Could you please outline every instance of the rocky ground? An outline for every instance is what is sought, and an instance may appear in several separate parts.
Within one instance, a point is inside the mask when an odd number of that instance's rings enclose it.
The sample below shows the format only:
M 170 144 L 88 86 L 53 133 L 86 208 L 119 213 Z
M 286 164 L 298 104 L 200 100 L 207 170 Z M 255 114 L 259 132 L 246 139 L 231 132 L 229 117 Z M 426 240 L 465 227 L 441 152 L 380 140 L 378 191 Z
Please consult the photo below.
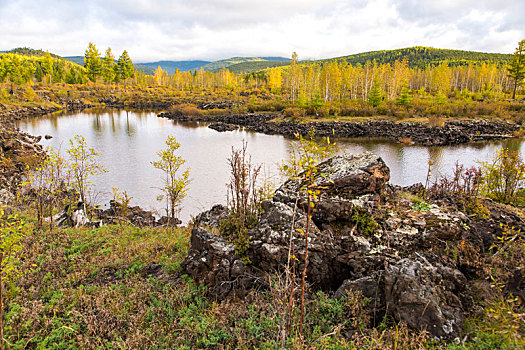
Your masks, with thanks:
M 253 131 L 268 134 L 279 134 L 293 138 L 294 134 L 308 135 L 311 129 L 315 129 L 316 135 L 322 137 L 327 136 L 331 137 L 352 138 L 364 137 L 371 138 L 383 138 L 395 140 L 403 139 L 426 146 L 439 145 L 453 145 L 479 141 L 496 140 L 511 137 L 514 132 L 520 129 L 519 125 L 507 122 L 484 120 L 462 120 L 448 121 L 442 126 L 432 126 L 427 124 L 415 122 L 394 122 L 386 120 L 371 120 L 363 122 L 310 122 L 302 123 L 290 121 L 273 121 L 281 115 L 260 113 L 256 114 L 227 115 L 220 117 L 203 117 L 191 118 L 182 114 L 164 112 L 158 115 L 161 117 L 183 121 L 191 120 L 212 122 L 210 127 L 218 131 L 231 131 L 237 126 L 241 126 Z
M 37 144 L 40 141 L 40 137 L 35 137 L 19 131 L 10 124 L 0 123 L 0 203 L 5 204 L 12 201 L 17 187 L 22 180 L 22 175 L 28 165 L 32 163 L 45 154 L 41 146 Z
M 80 100 L 76 99 L 65 99 L 57 101 L 59 102 L 57 103 L 63 107 L 53 106 L 51 107 L 41 106 L 26 108 L 17 108 L 0 111 L 0 122 L 4 124 L 8 123 L 25 118 L 32 117 L 36 117 L 55 112 L 62 110 L 71 111 L 78 111 L 82 110 L 86 108 L 92 107 L 92 105 L 86 104 Z
M 335 297 L 341 297 L 349 290 L 358 290 L 369 300 L 368 309 L 372 323 L 380 321 L 387 313 L 412 328 L 426 330 L 438 339 L 449 340 L 459 337 L 466 317 L 483 316 L 482 301 L 494 293 L 493 277 L 496 266 L 505 265 L 506 272 L 499 276 L 501 291 L 525 300 L 525 280 L 521 265 L 507 256 L 502 263 L 492 245 L 504 234 L 505 227 L 512 227 L 519 237 L 525 229 L 525 214 L 521 211 L 485 200 L 488 215 L 474 215 L 463 212 L 453 197 L 420 200 L 411 190 L 389 185 L 389 170 L 381 158 L 370 153 L 364 153 L 356 156 L 344 155 L 335 157 L 321 164 L 318 169 L 327 177 L 316 177 L 316 183 L 324 188 L 314 210 L 309 237 L 309 260 L 307 280 L 312 291 L 318 290 L 333 291 Z M 217 228 L 228 215 L 227 208 L 217 206 L 197 217 L 191 236 L 191 248 L 183 266 L 184 270 L 198 282 L 206 284 L 210 297 L 221 300 L 242 296 L 254 288 L 265 288 L 268 275 L 285 271 L 291 254 L 298 257 L 296 271 L 302 271 L 305 252 L 305 238 L 299 231 L 306 230 L 307 220 L 303 205 L 297 193 L 302 184 L 289 180 L 278 189 L 272 199 L 262 204 L 263 211 L 255 227 L 248 232 L 249 244 L 244 253 L 239 254 L 234 241 L 217 234 Z

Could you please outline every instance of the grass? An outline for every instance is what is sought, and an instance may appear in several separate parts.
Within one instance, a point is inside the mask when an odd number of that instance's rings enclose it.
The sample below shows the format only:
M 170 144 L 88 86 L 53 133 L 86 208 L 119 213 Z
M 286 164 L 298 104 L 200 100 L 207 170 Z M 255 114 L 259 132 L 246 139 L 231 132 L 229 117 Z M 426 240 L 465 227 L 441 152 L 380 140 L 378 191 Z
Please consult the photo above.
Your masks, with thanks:
M 355 291 L 340 299 L 332 299 L 329 293 L 319 292 L 307 297 L 304 339 L 297 336 L 298 311 L 295 317 L 291 332 L 285 336 L 283 332 L 286 321 L 286 297 L 279 286 L 280 278 L 276 275 L 270 277 L 270 290 L 251 291 L 244 300 L 230 299 L 220 304 L 206 297 L 206 287 L 197 285 L 191 278 L 181 273 L 180 265 L 187 253 L 190 233 L 188 228 L 164 229 L 138 228 L 126 225 L 107 226 L 97 229 L 66 229 L 49 232 L 36 231 L 30 222 L 23 243 L 25 254 L 20 268 L 25 272 L 8 290 L 9 305 L 6 310 L 5 323 L 7 349 L 124 349 L 128 348 L 179 349 L 209 348 L 214 349 L 279 349 L 341 349 L 444 348 L 432 341 L 427 333 L 410 330 L 387 315 L 377 328 L 369 328 L 371 317 L 366 308 L 368 300 Z M 466 323 L 465 332 L 470 336 L 466 344 L 449 344 L 446 349 L 515 349 L 524 344 L 515 303 L 502 300 L 486 305 L 486 315 L 481 321 L 472 319 Z

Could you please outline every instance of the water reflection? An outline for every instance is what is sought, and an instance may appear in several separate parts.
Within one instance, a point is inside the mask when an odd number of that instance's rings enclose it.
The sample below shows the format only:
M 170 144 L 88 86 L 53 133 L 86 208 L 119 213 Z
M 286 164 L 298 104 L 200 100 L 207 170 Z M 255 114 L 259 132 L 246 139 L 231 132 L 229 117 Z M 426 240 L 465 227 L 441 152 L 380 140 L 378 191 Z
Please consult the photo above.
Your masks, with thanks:
M 110 171 L 95 180 L 97 190 L 105 196 L 99 196 L 101 201 L 107 201 L 112 187 L 119 187 L 133 197 L 132 204 L 161 211 L 164 205 L 156 201 L 162 182 L 161 173 L 151 165 L 151 161 L 156 159 L 156 152 L 163 148 L 168 135 L 173 134 L 181 144 L 180 152 L 190 170 L 192 181 L 187 197 L 184 201 L 181 217 L 185 220 L 216 203 L 224 203 L 226 198 L 226 186 L 229 176 L 227 162 L 232 147 L 240 148 L 244 138 L 248 143 L 248 150 L 254 162 L 265 164 L 266 177 L 278 178 L 278 164 L 288 157 L 293 141 L 277 135 L 265 135 L 241 130 L 219 133 L 198 122 L 177 122 L 157 117 L 154 111 L 129 111 L 114 109 L 96 109 L 77 113 L 57 113 L 41 118 L 28 119 L 18 123 L 21 129 L 36 135 L 50 134 L 54 137 L 49 140 L 41 140 L 42 144 L 58 148 L 75 135 L 80 133 L 101 155 L 101 162 Z M 391 170 L 391 183 L 405 185 L 426 181 L 429 160 L 433 163 L 431 177 L 450 174 L 457 160 L 467 166 L 477 165 L 477 161 L 485 161 L 491 159 L 499 147 L 504 146 L 525 153 L 523 141 L 514 139 L 497 142 L 448 147 L 432 147 L 408 146 L 381 140 L 364 140 L 338 139 L 341 151 L 357 154 L 366 151 L 371 151 L 382 157 Z

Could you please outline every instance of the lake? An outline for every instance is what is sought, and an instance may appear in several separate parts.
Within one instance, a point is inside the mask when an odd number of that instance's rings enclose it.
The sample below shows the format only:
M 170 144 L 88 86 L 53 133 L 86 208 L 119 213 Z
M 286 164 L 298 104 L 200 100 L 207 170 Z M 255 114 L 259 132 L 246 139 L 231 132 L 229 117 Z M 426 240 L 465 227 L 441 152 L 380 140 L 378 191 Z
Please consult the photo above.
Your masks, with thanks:
M 20 129 L 34 135 L 52 135 L 51 139 L 39 142 L 45 147 L 51 146 L 65 155 L 69 139 L 78 134 L 83 136 L 89 145 L 100 153 L 99 162 L 109 171 L 92 179 L 95 184 L 93 199 L 103 207 L 107 207 L 114 186 L 134 197 L 130 203 L 163 214 L 164 203 L 157 200 L 163 184 L 162 172 L 154 168 L 151 162 L 157 159 L 156 152 L 166 147 L 164 143 L 168 135 L 174 135 L 181 145 L 179 152 L 190 169 L 191 182 L 188 193 L 181 206 L 180 217 L 185 223 L 193 216 L 217 203 L 225 203 L 229 173 L 227 161 L 233 147 L 241 148 L 244 140 L 253 163 L 263 164 L 263 177 L 277 184 L 282 181 L 278 169 L 278 164 L 287 159 L 296 141 L 277 135 L 266 135 L 243 130 L 220 132 L 207 128 L 207 123 L 179 122 L 157 117 L 158 111 L 129 111 L 118 109 L 92 109 L 73 113 L 59 113 L 20 121 L 18 125 Z M 370 151 L 382 157 L 391 170 L 391 183 L 403 186 L 425 181 L 428 170 L 428 162 L 432 161 L 432 179 L 451 173 L 457 160 L 466 166 L 478 165 L 478 161 L 491 160 L 497 150 L 502 146 L 525 153 L 525 146 L 522 140 L 513 139 L 497 142 L 488 142 L 465 145 L 428 147 L 400 144 L 392 141 L 360 139 L 336 139 L 341 151 L 355 154 L 365 151 Z

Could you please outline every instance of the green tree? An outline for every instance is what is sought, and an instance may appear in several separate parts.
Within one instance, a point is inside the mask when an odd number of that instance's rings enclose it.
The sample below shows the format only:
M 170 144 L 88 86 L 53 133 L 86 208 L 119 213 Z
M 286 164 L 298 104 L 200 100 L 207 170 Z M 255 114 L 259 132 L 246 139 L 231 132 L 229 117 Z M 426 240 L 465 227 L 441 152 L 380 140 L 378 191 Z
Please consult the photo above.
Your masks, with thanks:
M 41 66 L 44 76 L 48 78 L 46 82 L 50 82 L 50 78 L 53 73 L 53 59 L 49 52 L 46 52 L 46 54 L 43 58 L 41 62 Z
M 92 148 L 89 148 L 85 139 L 85 138 L 80 135 L 75 135 L 74 138 L 69 140 L 70 148 L 66 151 L 70 157 L 68 166 L 71 178 L 71 186 L 80 196 L 82 202 L 86 205 L 86 195 L 92 185 L 90 179 L 92 176 L 107 172 L 105 168 L 97 162 L 97 157 L 101 155 Z
M 170 222 L 175 222 L 177 209 L 181 201 L 186 195 L 187 189 L 189 182 L 189 169 L 185 170 L 179 178 L 178 173 L 185 160 L 175 153 L 180 148 L 180 144 L 176 140 L 175 136 L 170 135 L 165 142 L 167 148 L 166 148 L 156 153 L 160 159 L 151 163 L 154 167 L 164 172 L 164 186 L 162 189 L 165 195 L 167 202 L 167 214 Z
M 514 82 L 513 93 L 513 99 L 515 99 L 517 87 L 523 85 L 525 77 L 525 40 L 521 40 L 518 45 L 515 52 L 510 64 L 507 68 L 508 72 L 508 76 L 512 78 Z
M 97 77 L 101 76 L 102 68 L 102 61 L 100 57 L 100 53 L 94 44 L 90 42 L 85 52 L 84 59 L 84 66 L 86 69 L 88 77 L 92 81 L 96 81 Z
M 410 107 L 412 100 L 411 95 L 410 97 L 410 92 L 407 85 L 405 84 L 402 89 L 400 94 L 396 100 L 396 105 L 400 106 L 404 106 L 408 109 Z
M 378 82 L 375 82 L 369 94 L 368 95 L 368 102 L 371 106 L 375 107 L 379 107 L 382 104 L 384 95 L 380 87 Z
M 133 63 L 126 50 L 124 50 L 122 54 L 119 58 L 117 62 L 117 71 L 118 81 L 124 81 L 129 78 L 133 77 L 134 73 L 134 67 Z
M 104 60 L 103 58 L 102 75 L 103 77 L 105 82 L 107 83 L 111 82 L 115 80 L 115 71 L 114 67 L 115 63 L 115 58 L 113 54 L 112 53 L 111 48 L 108 48 L 105 53 Z

